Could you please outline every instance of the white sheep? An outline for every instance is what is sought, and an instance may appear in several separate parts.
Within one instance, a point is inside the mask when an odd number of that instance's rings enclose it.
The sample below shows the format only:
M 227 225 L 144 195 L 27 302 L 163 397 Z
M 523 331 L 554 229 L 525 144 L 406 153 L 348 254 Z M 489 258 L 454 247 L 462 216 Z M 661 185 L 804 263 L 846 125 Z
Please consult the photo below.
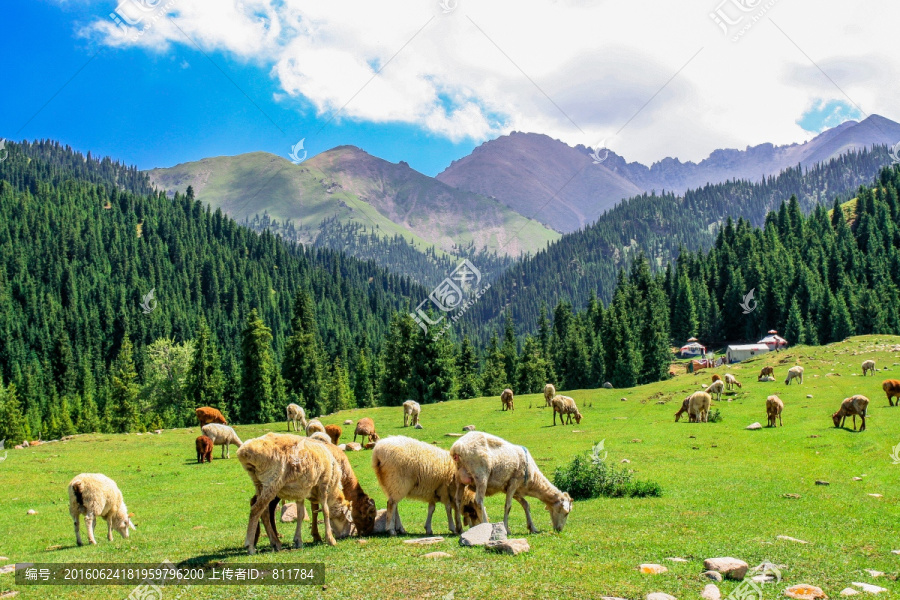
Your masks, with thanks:
M 708 414 L 711 402 L 711 397 L 709 393 L 700 391 L 694 393 L 687 398 L 688 406 L 689 422 L 708 422 Z
M 724 376 L 724 380 L 726 388 L 732 391 L 736 384 L 738 388 L 742 388 L 742 385 L 736 378 L 733 374 L 728 373 Z
M 790 385 L 793 379 L 799 379 L 798 383 L 801 384 L 803 383 L 803 376 L 804 368 L 801 366 L 795 366 L 788 369 L 787 377 L 785 381 L 785 385 Z
M 332 443 L 331 439 L 325 432 L 315 431 L 308 439 L 321 441 L 327 443 Z
M 432 535 L 431 521 L 437 502 L 444 504 L 448 520 L 448 527 L 452 533 L 462 533 L 461 517 L 456 499 L 461 487 L 457 474 L 456 466 L 447 451 L 424 442 L 403 436 L 390 436 L 379 441 L 372 451 L 372 466 L 379 483 L 387 498 L 386 530 L 392 535 L 406 533 L 399 516 L 398 505 L 405 497 L 429 503 L 425 527 L 427 535 Z M 452 512 L 457 509 L 455 517 Z
M 291 431 L 292 425 L 294 431 L 299 431 L 298 422 L 305 431 L 307 424 L 304 408 L 291 402 L 286 408 L 288 431 Z
M 223 446 L 222 451 L 222 458 L 230 458 L 230 445 L 233 444 L 240 448 L 243 443 L 237 435 L 235 431 L 229 426 L 220 424 L 208 424 L 201 427 L 202 432 L 213 441 L 214 446 Z
M 311 436 L 313 433 L 318 432 L 326 433 L 325 427 L 319 419 L 314 418 L 306 425 L 305 430 L 307 436 Z
M 484 503 L 484 497 L 502 492 L 506 493 L 504 526 L 509 533 L 508 519 L 513 498 L 524 508 L 529 532 L 538 533 L 533 522 L 526 496 L 534 497 L 542 501 L 550 512 L 554 529 L 558 532 L 562 530 L 573 507 L 573 501 L 569 494 L 560 491 L 543 475 L 526 447 L 515 445 L 501 438 L 482 432 L 472 431 L 458 439 L 449 450 L 459 469 L 458 476 L 461 483 L 475 486 L 475 502 L 482 522 L 489 522 Z M 464 488 L 459 486 L 456 507 L 460 506 L 460 493 Z
M 713 383 L 705 390 L 708 394 L 716 396 L 717 401 L 721 401 L 721 394 L 723 393 L 725 385 L 723 381 L 719 380 Z
M 295 435 L 269 433 L 264 436 L 250 440 L 238 449 L 237 457 L 253 482 L 256 490 L 256 501 L 252 504 L 244 546 L 250 555 L 255 554 L 255 538 L 261 517 L 270 541 L 276 551 L 281 551 L 281 544 L 270 518 L 268 506 L 276 498 L 296 501 L 299 507 L 307 499 L 318 504 L 323 512 L 326 542 L 330 545 L 336 545 L 335 536 L 343 537 L 349 534 L 352 523 L 349 506 L 341 487 L 342 471 L 340 465 L 324 443 Z M 302 548 L 301 529 L 303 520 L 299 518 L 294 538 L 294 548 Z
M 408 400 L 403 403 L 404 419 L 404 428 L 410 425 L 414 426 L 418 424 L 421 407 L 419 403 L 412 400 Z
M 553 384 L 547 383 L 544 388 L 544 394 L 546 405 L 547 407 L 551 406 L 551 402 L 552 398 L 556 396 L 556 390 Z
M 561 424 L 564 424 L 562 419 L 567 418 L 567 423 L 571 424 L 573 416 L 577 424 L 580 424 L 582 417 L 576 406 L 574 399 L 560 395 L 552 397 L 551 404 L 553 411 L 553 425 L 556 426 L 556 415 L 559 414 Z
M 108 523 L 108 540 L 113 541 L 113 528 L 125 538 L 129 539 L 129 528 L 136 529 L 130 518 L 120 490 L 113 480 L 103 474 L 82 473 L 71 480 L 68 486 L 69 506 L 70 514 L 73 519 L 77 545 L 82 547 L 83 543 L 80 532 L 80 515 L 84 515 L 84 519 L 90 544 L 96 544 L 94 533 L 96 517 L 103 517 Z
M 869 371 L 874 377 L 875 373 L 875 367 L 876 365 L 875 360 L 867 360 L 862 363 L 863 374 L 865 377 Z

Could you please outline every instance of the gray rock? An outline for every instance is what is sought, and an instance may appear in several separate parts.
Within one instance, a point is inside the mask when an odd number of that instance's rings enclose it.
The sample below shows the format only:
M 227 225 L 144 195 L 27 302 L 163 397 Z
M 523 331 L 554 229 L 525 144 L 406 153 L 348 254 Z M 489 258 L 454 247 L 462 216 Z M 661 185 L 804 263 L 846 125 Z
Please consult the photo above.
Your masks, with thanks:
M 463 434 L 457 433 L 447 433 L 446 432 L 445 437 L 462 437 Z
M 460 535 L 459 542 L 461 546 L 482 546 L 490 541 L 507 540 L 507 535 L 503 522 L 498 523 L 483 523 L 471 528 Z
M 527 540 L 523 538 L 517 538 L 515 539 L 510 539 L 490 541 L 485 544 L 486 551 L 492 551 L 515 556 L 516 555 L 530 551 L 530 546 Z
M 674 596 L 661 592 L 654 592 L 646 595 L 645 600 L 678 600 Z
M 11 564 L 0 567 L 0 574 L 2 574 L 11 573 L 15 571 L 16 565 L 14 564 Z
M 430 545 L 444 541 L 444 537 L 439 536 L 430 537 L 420 538 L 408 540 L 404 540 L 404 544 L 415 545 Z
M 811 399 L 813 398 L 813 395 L 812 394 L 808 394 L 807 393 L 806 398 Z
M 688 560 L 680 557 L 667 557 L 666 560 L 673 562 L 684 563 L 688 562 Z
M 628 459 L 622 459 L 620 462 L 624 464 L 629 464 L 631 461 Z
M 605 389 L 613 389 L 613 387 L 611 383 L 610 382 L 606 382 L 601 386 Z
M 857 595 L 861 593 L 857 590 L 848 587 L 842 590 L 841 589 L 840 595 L 843 596 L 848 596 Z
M 438 552 L 433 552 L 423 555 L 423 558 L 435 559 L 442 558 L 449 558 L 453 555 L 445 552 L 436 551 Z
M 759 430 L 763 428 L 759 422 L 756 422 L 746 427 L 747 430 Z
M 423 429 L 423 426 L 419 423 L 418 423 L 413 427 L 416 429 Z
M 346 450 L 351 451 L 358 451 L 362 450 L 362 445 L 356 442 L 350 442 L 346 444 Z
M 704 560 L 704 567 L 708 570 L 716 571 L 722 574 L 726 578 L 736 580 L 742 580 L 746 574 L 749 566 L 746 562 L 732 557 L 718 557 Z
M 723 580 L 723 576 L 719 572 L 715 571 L 707 571 L 701 574 L 712 580 L 720 582 Z
M 353 421 L 350 419 L 346 419 L 343 424 L 345 425 L 349 425 L 353 424 Z
M 21 592 L 12 590 L 10 591 L 0 592 L 0 600 L 5 600 L 16 597 Z
M 627 399 L 626 397 L 622 397 L 621 399 L 620 397 L 620 401 L 624 402 L 628 400 Z
M 284 523 L 289 523 L 297 521 L 297 503 L 290 503 L 284 505 L 281 509 L 281 521 Z
M 714 584 L 707 584 L 701 594 L 701 597 L 706 600 L 721 600 L 721 593 L 718 587 Z
M 463 431 L 469 432 L 470 431 L 475 431 L 476 427 L 473 425 L 468 425 L 464 427 L 463 426 Z
M 664 573 L 668 571 L 667 567 L 658 564 L 650 563 L 645 563 L 638 566 L 640 573 L 645 574 L 660 574 Z
M 27 512 L 27 515 L 36 515 L 37 513 L 37 511 L 33 509 L 29 509 Z
M 790 536 L 782 535 L 778 535 L 777 538 L 781 540 L 794 542 L 802 544 L 806 544 L 809 542 L 802 540 Z

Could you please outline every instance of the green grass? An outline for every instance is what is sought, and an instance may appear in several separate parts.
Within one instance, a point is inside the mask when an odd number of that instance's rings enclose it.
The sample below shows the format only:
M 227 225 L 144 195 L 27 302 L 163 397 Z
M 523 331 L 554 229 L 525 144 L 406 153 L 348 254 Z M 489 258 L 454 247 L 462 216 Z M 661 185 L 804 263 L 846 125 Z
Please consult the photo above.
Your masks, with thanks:
M 515 503 L 509 520 L 513 537 L 527 537 L 532 551 L 517 557 L 490 555 L 478 548 L 462 548 L 448 535 L 441 508 L 435 512 L 435 534 L 447 536 L 442 544 L 417 549 L 392 538 L 344 539 L 335 548 L 320 544 L 272 555 L 264 538 L 258 555 L 249 558 L 242 548 L 252 484 L 234 457 L 197 466 L 192 445 L 199 429 L 165 431 L 162 435 L 93 435 L 24 450 L 12 450 L 0 467 L 0 554 L 18 562 L 114 561 L 137 562 L 179 561 L 200 557 L 228 562 L 324 562 L 328 565 L 327 587 L 173 588 L 163 598 L 168 598 L 348 598 L 442 598 L 453 590 L 455 598 L 596 598 L 604 594 L 634 599 L 659 590 L 681 598 L 696 598 L 707 582 L 700 577 L 704 557 L 735 556 L 755 565 L 765 560 L 785 565 L 783 584 L 765 587 L 766 598 L 777 598 L 785 586 L 804 582 L 822 587 L 832 599 L 855 580 L 877 584 L 896 594 L 900 541 L 896 538 L 900 468 L 889 456 L 900 440 L 900 408 L 888 408 L 880 383 L 885 378 L 900 378 L 900 355 L 888 351 L 900 338 L 869 335 L 826 347 L 796 348 L 748 361 L 730 369 L 745 386 L 728 400 L 713 404 L 725 415 L 722 423 L 674 423 L 673 416 L 683 397 L 709 381 L 710 370 L 628 390 L 588 390 L 569 392 L 585 416 L 580 426 L 553 426 L 541 395 L 517 396 L 515 413 L 501 412 L 499 398 L 486 398 L 424 406 L 421 430 L 403 429 L 401 408 L 352 411 L 326 417 L 326 424 L 372 415 L 382 435 L 404 434 L 448 448 L 455 439 L 444 436 L 469 424 L 528 447 L 546 475 L 603 439 L 610 462 L 628 458 L 637 479 L 659 482 L 662 498 L 601 498 L 577 502 L 562 534 L 552 533 L 549 516 L 536 500 L 532 504 L 539 535 L 527 535 L 522 511 Z M 100 538 L 98 546 L 77 548 L 67 510 L 66 483 L 79 472 L 103 472 L 118 481 L 138 528 L 129 540 Z M 12 575 L 0 575 L 0 589 L 20 589 L 20 598 L 126 598 L 130 588 L 27 588 L 14 586 Z M 871 399 L 868 429 L 863 434 L 833 427 L 830 416 L 844 398 L 860 392 Z M 748 431 L 743 428 L 756 421 L 765 423 L 764 397 L 775 392 L 785 401 L 784 428 Z M 370 451 L 350 453 L 350 460 L 364 488 L 384 507 L 385 501 L 370 466 Z M 414 536 L 422 535 L 426 505 L 406 500 L 400 506 L 405 526 Z M 804 385 L 783 386 L 785 371 L 799 360 L 806 370 Z M 236 427 L 243 439 L 286 428 L 284 423 Z M 867 357 L 890 370 L 871 377 L 852 376 Z M 640 575 L 635 567 L 642 562 L 659 562 L 670 569 L 663 575 Z M 775 365 L 777 382 L 757 384 L 755 376 L 764 364 Z M 503 497 L 490 497 L 487 508 L 492 520 L 501 518 Z M 451 553 L 453 558 L 434 561 L 420 557 L 436 549 Z M 292 537 L 294 524 L 279 524 L 283 540 Z M 781 534 L 809 541 L 807 545 L 775 539 Z M 873 579 L 863 569 L 883 570 L 888 576 Z M 735 582 L 719 584 L 725 596 L 737 587 Z M 685 557 L 688 563 L 671 563 L 666 557 Z M 829 486 L 815 486 L 817 478 L 831 482 Z

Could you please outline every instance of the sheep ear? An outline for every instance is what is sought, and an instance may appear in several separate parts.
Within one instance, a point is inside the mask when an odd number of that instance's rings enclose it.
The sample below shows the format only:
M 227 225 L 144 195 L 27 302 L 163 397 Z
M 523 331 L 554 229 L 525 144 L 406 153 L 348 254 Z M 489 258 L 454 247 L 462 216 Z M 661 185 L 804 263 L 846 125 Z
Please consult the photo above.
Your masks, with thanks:
M 128 525 L 132 530 L 136 530 L 136 526 L 129 518 L 128 523 Z

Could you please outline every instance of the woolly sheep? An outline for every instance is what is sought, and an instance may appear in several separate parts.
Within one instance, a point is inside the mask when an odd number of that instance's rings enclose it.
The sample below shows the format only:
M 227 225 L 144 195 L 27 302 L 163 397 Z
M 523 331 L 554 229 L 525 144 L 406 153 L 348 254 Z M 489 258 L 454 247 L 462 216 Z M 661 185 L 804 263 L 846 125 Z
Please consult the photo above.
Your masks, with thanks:
M 506 387 L 501 394 L 501 402 L 503 411 L 507 410 L 514 411 L 514 399 L 512 390 Z
M 874 360 L 867 360 L 862 363 L 863 376 L 866 376 L 870 371 L 873 376 L 875 375 L 875 366 L 876 364 Z
M 689 422 L 707 422 L 708 418 L 708 414 L 711 402 L 711 397 L 709 393 L 701 391 L 697 391 L 685 399 L 688 401 L 688 406 Z
M 275 551 L 281 551 L 281 544 L 269 515 L 268 508 L 273 499 L 278 498 L 293 500 L 301 504 L 308 498 L 320 504 L 324 515 L 326 542 L 330 545 L 336 545 L 335 531 L 340 538 L 350 532 L 351 524 L 350 511 L 341 488 L 342 472 L 340 466 L 328 448 L 328 444 L 306 438 L 285 434 L 269 433 L 264 436 L 250 440 L 237 450 L 237 457 L 253 482 L 257 499 L 252 505 L 244 544 L 250 555 L 255 554 L 255 537 L 261 516 L 267 533 Z M 301 527 L 303 521 L 299 518 L 294 538 L 294 547 L 302 548 Z
M 553 397 L 557 395 L 555 387 L 553 384 L 547 383 L 544 388 L 544 394 L 546 405 L 547 407 L 551 406 L 551 401 Z
M 115 482 L 104 474 L 82 473 L 72 479 L 68 485 L 69 509 L 74 524 L 77 546 L 83 546 L 80 530 L 80 515 L 84 515 L 84 519 L 90 543 L 95 545 L 94 527 L 98 516 L 106 520 L 108 525 L 108 540 L 112 542 L 114 529 L 127 539 L 129 538 L 129 528 L 136 529 L 128 514 L 128 510 L 124 502 L 122 494 Z
M 732 390 L 736 384 L 737 388 L 742 388 L 742 384 L 738 381 L 734 375 L 729 373 L 725 375 L 724 379 L 725 385 L 727 389 Z
M 770 376 L 774 376 L 774 368 L 771 366 L 766 366 L 762 368 L 758 377 L 758 380 L 762 381 L 764 377 Z
M 315 431 L 309 438 L 309 439 L 321 441 L 327 443 L 332 443 L 331 439 L 327 433 L 319 431 Z
M 862 423 L 859 432 L 865 431 L 866 425 L 867 407 L 869 403 L 869 399 L 861 395 L 855 395 L 843 401 L 838 411 L 832 415 L 833 422 L 835 427 L 844 427 L 845 420 L 848 416 L 852 416 L 853 420 L 853 428 L 856 432 L 856 416 L 860 415 Z
M 337 425 L 326 425 L 325 428 L 325 432 L 333 444 L 337 445 L 339 441 L 342 434 L 342 428 Z
M 232 428 L 226 425 L 216 424 L 208 424 L 201 428 L 204 435 L 210 438 L 215 446 L 223 446 L 222 451 L 222 458 L 230 458 L 230 445 L 233 444 L 240 448 L 243 443 Z
M 887 396 L 890 406 L 896 406 L 892 399 L 895 397 L 897 398 L 897 405 L 900 405 L 900 380 L 892 379 L 888 379 L 883 382 L 882 387 Z
M 300 406 L 294 403 L 290 403 L 286 408 L 286 412 L 288 431 L 291 431 L 292 426 L 294 431 L 300 431 L 300 427 L 298 427 L 298 422 L 304 431 L 307 427 L 307 423 L 304 409 Z
M 323 424 L 319 420 L 314 418 L 306 425 L 305 430 L 306 435 L 309 436 L 316 432 L 320 432 L 325 433 L 325 428 Z
M 363 439 L 368 438 L 370 442 L 376 442 L 380 439 L 376 432 L 374 421 L 370 418 L 366 417 L 359 420 L 357 423 L 354 433 L 354 437 L 353 441 L 356 442 L 357 435 L 361 436 Z
M 406 533 L 399 516 L 398 505 L 405 497 L 429 503 L 425 527 L 426 534 L 432 535 L 432 518 L 437 502 L 444 504 L 451 533 L 462 533 L 460 509 L 456 499 L 462 487 L 457 476 L 457 468 L 447 451 L 424 442 L 403 436 L 390 436 L 377 443 L 372 454 L 372 466 L 381 487 L 387 498 L 387 515 L 386 530 L 392 535 Z M 461 495 L 460 504 L 464 504 L 464 499 Z M 457 511 L 454 518 L 453 509 Z
M 720 380 L 713 383 L 705 390 L 710 396 L 715 395 L 717 401 L 721 401 L 721 394 L 723 393 L 725 384 Z
M 777 395 L 773 395 L 767 397 L 766 404 L 766 410 L 768 421 L 768 427 L 776 427 L 775 423 L 777 418 L 779 425 L 783 426 L 781 414 L 782 414 L 784 406 L 783 402 Z
M 198 418 L 201 427 L 210 423 L 227 424 L 227 423 L 222 413 L 217 409 L 210 407 L 203 407 L 195 409 L 195 413 Z
M 414 426 L 418 424 L 421 407 L 419 403 L 412 400 L 408 400 L 403 403 L 404 423 L 404 428 L 410 425 Z
M 722 379 L 720 375 L 716 374 L 712 374 L 711 380 L 712 382 L 721 381 Z
M 214 445 L 212 440 L 208 436 L 202 435 L 195 439 L 195 446 L 197 454 L 197 459 L 198 463 L 209 462 L 211 462 L 213 449 Z
M 580 424 L 582 416 L 578 410 L 574 400 L 572 398 L 560 395 L 556 395 L 551 401 L 551 405 L 553 409 L 553 425 L 556 426 L 556 415 L 560 414 L 560 424 L 564 424 L 563 419 L 567 418 L 567 423 L 571 424 L 573 415 L 577 424 Z
M 458 467 L 459 482 L 475 487 L 475 502 L 483 522 L 489 522 L 484 502 L 484 497 L 503 492 L 507 493 L 504 516 L 504 526 L 509 533 L 508 519 L 513 498 L 517 500 L 524 509 L 529 532 L 538 533 L 531 518 L 530 507 L 525 496 L 535 497 L 542 501 L 550 512 L 554 530 L 560 532 L 564 528 L 567 518 L 573 507 L 572 497 L 555 487 L 541 472 L 527 448 L 515 445 L 501 438 L 482 432 L 472 431 L 457 440 L 450 449 L 451 457 Z M 461 502 L 463 486 L 457 489 L 457 511 Z
M 798 383 L 801 384 L 803 383 L 803 376 L 804 368 L 801 366 L 793 366 L 788 371 L 787 377 L 785 381 L 785 385 L 790 385 L 793 379 L 799 379 Z
M 679 422 L 680 419 L 683 414 L 688 412 L 689 408 L 689 398 L 685 398 L 682 403 L 681 407 L 675 414 L 675 422 Z

